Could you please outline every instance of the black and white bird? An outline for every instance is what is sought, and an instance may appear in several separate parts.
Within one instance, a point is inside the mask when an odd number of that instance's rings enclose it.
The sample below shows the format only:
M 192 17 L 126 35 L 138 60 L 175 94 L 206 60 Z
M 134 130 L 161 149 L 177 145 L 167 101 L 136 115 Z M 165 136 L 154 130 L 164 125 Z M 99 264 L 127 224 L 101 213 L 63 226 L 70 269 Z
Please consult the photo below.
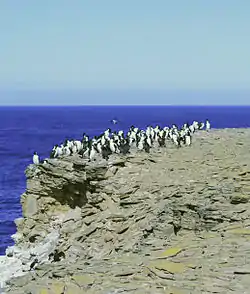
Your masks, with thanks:
M 206 121 L 206 130 L 209 131 L 211 127 L 211 125 L 208 119 Z
M 37 153 L 38 152 L 34 152 L 33 157 L 33 164 L 37 164 L 35 165 L 39 164 L 40 160 L 39 162 L 39 157 Z

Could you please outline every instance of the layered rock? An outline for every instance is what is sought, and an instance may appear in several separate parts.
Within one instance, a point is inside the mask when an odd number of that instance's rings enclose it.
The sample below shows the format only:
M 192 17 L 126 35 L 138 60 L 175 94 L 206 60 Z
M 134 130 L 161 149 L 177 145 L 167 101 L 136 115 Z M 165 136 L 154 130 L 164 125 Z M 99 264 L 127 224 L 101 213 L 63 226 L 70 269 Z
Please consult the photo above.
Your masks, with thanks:
M 170 145 L 165 148 L 152 150 L 150 154 L 134 152 L 127 157 L 113 156 L 108 163 L 101 161 L 89 163 L 77 156 L 54 160 L 49 160 L 47 164 L 36 167 L 32 165 L 26 170 L 27 188 L 21 199 L 23 210 L 23 218 L 16 221 L 18 231 L 15 235 L 16 245 L 8 249 L 4 264 L 18 260 L 19 275 L 26 273 L 23 277 L 8 280 L 9 293 L 90 293 L 121 293 L 125 291 L 132 293 L 243 293 L 247 286 L 248 280 L 244 275 L 250 274 L 248 267 L 248 251 L 250 204 L 250 159 L 249 155 L 250 133 L 248 129 L 239 130 L 229 129 L 195 134 L 192 147 L 177 149 Z

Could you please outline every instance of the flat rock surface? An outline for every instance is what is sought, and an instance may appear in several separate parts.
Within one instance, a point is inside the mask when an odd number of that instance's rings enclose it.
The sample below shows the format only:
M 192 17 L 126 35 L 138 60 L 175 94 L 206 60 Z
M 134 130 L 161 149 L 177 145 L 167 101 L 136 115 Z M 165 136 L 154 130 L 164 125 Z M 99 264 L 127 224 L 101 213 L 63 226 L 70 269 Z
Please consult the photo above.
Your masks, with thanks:
M 24 275 L 8 280 L 6 293 L 52 293 L 88 293 L 97 294 L 120 293 L 186 294 L 207 293 L 249 293 L 250 283 L 250 129 L 226 129 L 222 130 L 201 131 L 194 135 L 192 146 L 178 149 L 169 143 L 166 147 L 152 150 L 150 154 L 136 152 L 125 158 L 112 156 L 108 165 L 104 162 L 86 165 L 79 157 L 63 159 L 28 173 L 27 189 L 22 198 L 24 219 L 18 221 L 18 233 L 22 236 L 16 245 L 29 250 L 38 245 L 51 230 L 59 230 L 60 238 L 51 263 L 38 264 Z

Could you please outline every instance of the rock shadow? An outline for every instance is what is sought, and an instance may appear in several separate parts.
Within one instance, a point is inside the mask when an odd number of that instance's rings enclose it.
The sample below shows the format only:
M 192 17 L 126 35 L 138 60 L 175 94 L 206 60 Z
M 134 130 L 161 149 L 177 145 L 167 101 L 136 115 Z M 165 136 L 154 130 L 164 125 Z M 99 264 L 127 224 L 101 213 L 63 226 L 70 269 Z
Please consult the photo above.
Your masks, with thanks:
M 82 183 L 71 183 L 69 182 L 65 184 L 60 188 L 53 188 L 52 191 L 52 197 L 56 199 L 59 203 L 63 205 L 67 205 L 71 208 L 73 209 L 77 207 L 83 207 L 88 201 L 86 194 L 87 190 L 87 184 L 86 182 Z

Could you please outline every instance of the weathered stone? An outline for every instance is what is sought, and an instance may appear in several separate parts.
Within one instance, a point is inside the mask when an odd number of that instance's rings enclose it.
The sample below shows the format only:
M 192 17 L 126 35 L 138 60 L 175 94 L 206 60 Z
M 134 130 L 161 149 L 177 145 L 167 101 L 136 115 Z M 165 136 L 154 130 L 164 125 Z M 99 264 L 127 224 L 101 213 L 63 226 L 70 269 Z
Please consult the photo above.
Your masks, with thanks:
M 95 280 L 95 278 L 93 276 L 89 275 L 74 275 L 73 274 L 72 279 L 79 287 L 85 287 L 93 284 Z
M 49 293 L 58 294 L 64 293 L 64 288 L 65 290 L 66 286 L 64 282 L 57 281 L 53 281 L 51 285 L 48 287 L 50 288 Z
M 116 231 L 117 234 L 122 234 L 128 230 L 129 228 L 129 224 L 125 224 L 120 226 L 119 226 L 117 230 Z
M 250 272 L 250 268 L 248 265 L 247 267 L 237 268 L 234 270 L 234 273 L 237 274 L 248 274 L 249 276 Z
M 89 236 L 97 230 L 98 226 L 95 224 L 90 225 L 84 232 L 84 235 L 88 237 Z
M 77 155 L 53 160 L 49 159 L 47 165 L 27 168 L 27 188 L 22 198 L 23 207 L 28 213 L 24 218 L 16 221 L 18 246 L 11 247 L 6 251 L 8 256 L 0 257 L 0 283 L 9 280 L 9 293 L 74 293 L 87 293 L 98 294 L 122 292 L 141 293 L 184 293 L 247 293 L 249 286 L 249 269 L 247 265 L 250 261 L 249 248 L 250 234 L 249 230 L 250 204 L 248 200 L 250 190 L 250 165 L 249 156 L 250 132 L 246 130 L 213 130 L 209 132 L 195 131 L 191 147 L 176 148 L 167 140 L 165 148 L 153 147 L 148 154 L 131 149 L 131 154 L 120 159 L 120 155 L 112 155 L 107 163 L 103 160 L 89 163 Z M 19 274 L 23 275 L 12 280 L 8 279 Z
M 230 233 L 238 235 L 250 235 L 250 229 L 244 228 L 246 229 L 242 228 L 238 228 L 240 229 L 234 229 L 227 231 Z
M 172 257 L 177 255 L 184 250 L 182 249 L 184 248 L 179 248 L 175 247 L 177 248 L 169 248 L 161 253 L 162 254 L 159 254 L 158 258 L 165 258 Z
M 105 174 L 105 178 L 109 178 L 115 175 L 118 170 L 118 167 L 117 166 L 113 166 L 109 168 Z
M 233 195 L 231 198 L 231 202 L 232 204 L 247 203 L 249 201 L 250 197 L 249 195 L 239 194 L 235 194 L 237 195 Z
M 42 288 L 37 291 L 40 291 L 36 293 L 40 294 L 51 294 L 49 290 L 50 289 L 44 288 Z M 31 293 L 33 294 L 32 291 Z M 54 292 L 53 294 L 55 294 Z
M 109 242 L 113 240 L 114 239 L 114 235 L 110 232 L 107 232 L 104 236 L 104 240 L 105 242 Z
M 78 294 L 82 294 L 83 292 L 81 288 L 77 285 L 72 283 L 68 283 L 65 287 L 65 289 L 63 293 L 66 294 L 73 294 L 71 293 Z
M 27 195 L 28 194 L 24 194 L 23 199 L 23 216 L 26 217 L 30 217 L 36 214 L 38 210 L 37 201 L 36 196 L 31 194 Z
M 92 216 L 87 216 L 84 218 L 84 222 L 86 225 L 90 225 L 92 223 L 96 221 L 97 217 L 94 215 L 90 215 Z
M 151 268 L 153 267 L 159 270 L 163 270 L 168 272 L 172 274 L 183 273 L 187 268 L 187 266 L 181 263 L 177 263 L 164 260 L 158 260 L 160 261 L 155 261 L 150 264 L 149 267 Z
M 77 221 L 81 219 L 81 209 L 78 207 L 75 208 L 70 210 L 69 210 L 64 217 L 63 221 L 65 222 L 70 221 L 71 221 L 71 220 L 76 222 Z
M 172 273 L 165 273 L 163 272 L 159 269 L 152 267 L 150 267 L 149 270 L 157 277 L 162 279 L 173 280 L 174 280 L 174 275 L 173 277 Z
M 20 277 L 14 278 L 7 283 L 7 284 L 11 286 L 14 285 L 16 287 L 22 287 L 26 285 L 27 283 L 31 281 L 32 277 L 29 275 L 24 275 L 26 276 L 22 276 Z

